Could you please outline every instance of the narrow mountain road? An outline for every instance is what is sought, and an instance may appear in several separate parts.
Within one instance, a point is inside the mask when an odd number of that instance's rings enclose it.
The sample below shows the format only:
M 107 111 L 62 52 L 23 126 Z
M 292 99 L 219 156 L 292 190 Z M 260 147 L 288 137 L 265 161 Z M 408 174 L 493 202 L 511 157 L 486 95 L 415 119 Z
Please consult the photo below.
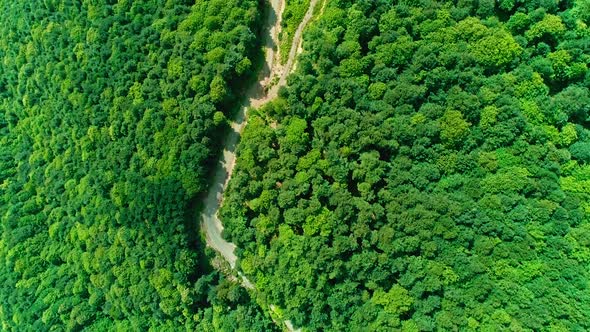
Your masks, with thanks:
M 237 259 L 235 252 L 236 245 L 227 241 L 222 236 L 223 226 L 218 216 L 218 211 L 223 201 L 223 194 L 232 175 L 236 160 L 235 150 L 242 132 L 247 122 L 247 108 L 252 107 L 259 107 L 277 97 L 279 88 L 285 85 L 287 76 L 291 72 L 300 49 L 303 31 L 313 15 L 313 10 L 319 0 L 311 0 L 309 8 L 295 33 L 289 53 L 287 64 L 283 67 L 278 60 L 278 52 L 275 50 L 278 44 L 278 38 L 281 27 L 281 19 L 285 4 L 285 0 L 271 0 L 272 10 L 269 10 L 265 19 L 265 26 L 271 26 L 264 38 L 265 56 L 265 64 L 258 81 L 248 89 L 245 103 L 238 113 L 235 120 L 231 124 L 232 131 L 228 134 L 221 159 L 214 174 L 214 180 L 205 199 L 202 215 L 202 227 L 205 232 L 208 245 L 218 251 L 229 263 L 234 269 Z M 278 77 L 278 84 L 274 85 L 265 93 L 272 80 Z
M 295 33 L 289 52 L 288 60 L 285 66 L 280 65 L 278 50 L 278 39 L 281 28 L 282 13 L 285 7 L 285 0 L 270 0 L 271 8 L 267 13 L 264 26 L 268 27 L 264 36 L 265 62 L 257 82 L 247 90 L 245 101 L 231 125 L 232 130 L 228 135 L 225 141 L 223 153 L 215 171 L 213 181 L 204 201 L 204 206 L 201 216 L 201 226 L 206 236 L 207 245 L 219 252 L 229 263 L 232 269 L 236 268 L 237 257 L 235 253 L 236 245 L 227 241 L 222 237 L 223 225 L 218 216 L 218 212 L 223 202 L 223 196 L 233 172 L 236 160 L 236 148 L 241 134 L 247 123 L 247 111 L 249 107 L 260 107 L 278 96 L 278 90 L 286 84 L 286 78 L 293 69 L 297 55 L 302 51 L 301 47 L 303 31 L 313 16 L 313 12 L 318 0 L 311 0 L 309 8 Z M 249 289 L 254 289 L 254 286 L 241 272 L 237 271 L 242 279 L 242 285 Z M 284 322 L 289 331 L 298 331 L 293 328 L 292 323 L 288 320 Z M 270 85 L 278 80 L 278 84 Z
M 290 74 L 294 67 L 297 55 L 299 55 L 302 51 L 302 38 L 303 32 L 305 28 L 313 16 L 314 9 L 317 4 L 318 0 L 311 0 L 309 7 L 304 17 L 295 32 L 290 49 L 288 59 L 286 65 L 282 68 L 277 68 L 278 74 L 280 78 L 277 84 L 271 88 L 266 97 L 267 101 L 274 99 L 278 96 L 278 91 L 281 87 L 286 85 L 286 80 L 288 75 Z
M 259 76 L 259 80 L 248 89 L 244 104 L 240 109 L 231 125 L 232 130 L 226 138 L 223 153 L 215 171 L 213 181 L 204 202 L 204 207 L 201 215 L 202 219 L 201 226 L 206 235 L 207 245 L 219 252 L 229 263 L 234 270 L 237 258 L 234 252 L 236 245 L 227 241 L 222 236 L 223 226 L 218 216 L 218 212 L 223 200 L 223 194 L 232 175 L 236 159 L 235 151 L 241 134 L 247 122 L 247 108 L 252 107 L 260 107 L 269 100 L 264 91 L 272 77 L 276 76 L 279 70 L 278 52 L 275 51 L 281 26 L 281 19 L 285 4 L 285 0 L 271 0 L 271 6 L 265 18 L 265 27 L 269 27 L 264 36 L 265 63 Z

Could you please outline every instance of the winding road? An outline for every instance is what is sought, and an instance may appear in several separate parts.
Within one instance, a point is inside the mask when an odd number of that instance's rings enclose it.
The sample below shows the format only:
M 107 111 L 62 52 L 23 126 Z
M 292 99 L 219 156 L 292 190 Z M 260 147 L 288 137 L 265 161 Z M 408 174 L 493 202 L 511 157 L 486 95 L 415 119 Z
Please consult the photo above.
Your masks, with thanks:
M 265 62 L 258 80 L 247 91 L 244 104 L 240 109 L 231 125 L 232 130 L 226 138 L 222 155 L 215 171 L 213 181 L 205 199 L 203 210 L 201 214 L 201 226 L 206 236 L 207 245 L 219 252 L 230 265 L 232 269 L 236 268 L 237 257 L 235 253 L 236 244 L 227 241 L 222 237 L 223 225 L 218 216 L 218 212 L 223 202 L 223 196 L 233 172 L 236 160 L 236 148 L 241 134 L 247 123 L 247 110 L 251 107 L 258 108 L 278 96 L 279 89 L 286 84 L 287 77 L 293 69 L 297 55 L 301 52 L 302 36 L 305 28 L 313 16 L 313 12 L 318 0 L 311 0 L 308 10 L 296 31 L 289 52 L 289 56 L 286 65 L 281 65 L 278 56 L 278 39 L 281 28 L 282 13 L 285 7 L 285 0 L 270 0 L 272 9 L 267 11 L 264 26 L 267 27 L 264 36 Z M 254 285 L 240 272 L 238 272 L 242 279 L 242 285 L 247 288 L 254 289 Z M 285 321 L 286 328 L 291 331 L 295 331 L 290 321 Z M 278 78 L 278 84 L 271 85 Z
M 270 81 L 272 77 L 277 75 L 279 64 L 277 57 L 276 47 L 281 26 L 281 18 L 285 4 L 285 0 L 271 0 L 272 9 L 268 10 L 265 20 L 265 26 L 270 27 L 264 37 L 265 63 L 259 76 L 259 80 L 248 89 L 244 104 L 231 124 L 232 129 L 226 138 L 223 152 L 215 171 L 213 181 L 204 202 L 204 207 L 201 215 L 202 219 L 201 226 L 206 235 L 207 245 L 219 252 L 234 270 L 237 259 L 235 252 L 236 245 L 227 241 L 222 236 L 223 226 L 218 216 L 218 212 L 223 200 L 223 194 L 232 175 L 236 159 L 235 151 L 241 134 L 247 122 L 247 111 L 249 107 L 259 107 L 268 101 L 268 96 L 264 94 L 264 88 Z

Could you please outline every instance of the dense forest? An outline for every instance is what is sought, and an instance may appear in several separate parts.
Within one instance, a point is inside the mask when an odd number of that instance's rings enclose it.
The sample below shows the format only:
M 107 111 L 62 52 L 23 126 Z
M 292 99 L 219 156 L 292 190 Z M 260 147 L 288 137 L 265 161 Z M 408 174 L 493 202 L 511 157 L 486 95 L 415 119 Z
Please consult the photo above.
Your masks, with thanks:
M 0 331 L 280 331 L 267 310 L 310 331 L 590 331 L 590 0 L 457 0 L 453 1 L 327 0 L 325 9 L 304 33 L 304 51 L 279 98 L 250 113 L 249 121 L 237 150 L 239 157 L 221 212 L 225 237 L 237 245 L 238 267 L 255 285 L 255 291 L 243 289 L 199 234 L 197 215 L 232 116 L 261 65 L 262 16 L 269 6 L 264 0 L 0 0 L 0 268 Z M 283 58 L 308 7 L 310 0 L 287 0 L 279 49 Z
M 324 14 L 305 33 L 304 51 L 286 89 L 282 89 L 279 99 L 253 112 L 238 149 L 239 159 L 222 212 L 226 237 L 238 245 L 239 266 L 258 288 L 258 302 L 276 304 L 294 324 L 315 331 L 590 331 L 590 77 L 590 1 L 512 0 L 404 1 L 330 0 Z
M 0 61 L 0 331 L 111 331 L 176 331 L 183 330 L 230 331 L 274 330 L 275 325 L 250 298 L 247 292 L 209 267 L 211 252 L 205 253 L 192 207 L 206 187 L 209 169 L 215 160 L 228 118 L 240 97 L 241 86 L 253 76 L 259 49 L 260 17 L 265 2 L 254 0 L 187 0 L 95 1 L 42 0 L 20 1 L 0 0 Z

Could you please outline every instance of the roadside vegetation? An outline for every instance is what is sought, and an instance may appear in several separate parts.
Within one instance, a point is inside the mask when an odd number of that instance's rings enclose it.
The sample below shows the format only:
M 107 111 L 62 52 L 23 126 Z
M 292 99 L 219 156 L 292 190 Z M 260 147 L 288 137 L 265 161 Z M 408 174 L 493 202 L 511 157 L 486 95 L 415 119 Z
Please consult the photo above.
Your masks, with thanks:
M 282 29 L 279 38 L 280 47 L 279 48 L 280 52 L 279 54 L 280 62 L 283 64 L 287 63 L 289 53 L 295 33 L 299 25 L 302 21 L 309 7 L 310 0 L 286 0 L 286 6 L 283 12 L 282 25 Z

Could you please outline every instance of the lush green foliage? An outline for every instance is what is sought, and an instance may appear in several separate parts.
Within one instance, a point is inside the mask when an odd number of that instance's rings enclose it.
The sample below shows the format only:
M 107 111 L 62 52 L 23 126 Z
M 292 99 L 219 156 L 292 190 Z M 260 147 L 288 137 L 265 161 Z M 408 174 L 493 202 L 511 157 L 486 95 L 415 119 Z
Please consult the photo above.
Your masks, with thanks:
M 286 4 L 282 17 L 282 26 L 281 35 L 279 39 L 280 47 L 280 60 L 282 63 L 286 63 L 295 33 L 299 25 L 302 21 L 309 6 L 311 0 L 285 0 Z
M 438 331 L 585 331 L 590 330 L 590 130 L 590 77 L 587 66 L 590 56 L 587 1 L 399 1 L 332 0 L 321 19 L 309 29 L 297 70 L 278 100 L 254 114 L 240 144 L 238 168 L 233 177 L 223 213 L 227 236 L 238 245 L 241 267 L 264 293 L 263 300 L 277 305 L 299 326 L 308 326 L 311 330 Z
M 225 118 L 234 106 L 239 82 L 248 79 L 258 43 L 256 36 L 261 2 L 253 0 L 231 0 L 195 1 L 134 1 L 1 1 L 2 21 L 0 28 L 0 252 L 0 330 L 21 331 L 68 330 L 177 331 L 181 328 L 212 330 L 272 330 L 273 323 L 251 304 L 246 291 L 221 279 L 211 268 L 197 241 L 196 219 L 190 214 L 190 200 L 206 188 L 206 176 L 224 126 Z

